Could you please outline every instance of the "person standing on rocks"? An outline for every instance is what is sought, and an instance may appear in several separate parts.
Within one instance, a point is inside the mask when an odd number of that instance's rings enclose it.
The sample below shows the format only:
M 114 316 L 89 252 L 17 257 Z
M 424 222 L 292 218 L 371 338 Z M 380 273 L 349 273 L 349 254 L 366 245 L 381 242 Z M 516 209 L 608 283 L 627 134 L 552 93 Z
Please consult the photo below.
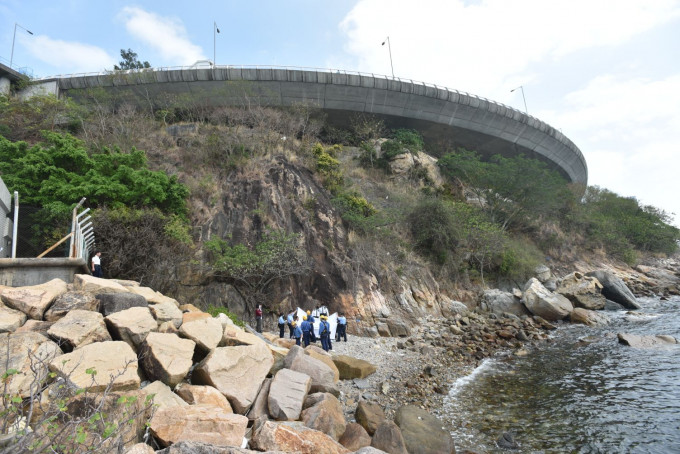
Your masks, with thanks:
M 92 255 L 91 265 L 92 263 L 92 275 L 99 278 L 103 277 L 102 269 L 101 264 L 101 251 L 97 251 L 93 257 Z
M 340 340 L 344 338 L 344 341 L 347 342 L 346 329 L 347 324 L 347 320 L 343 313 L 340 313 L 338 319 L 337 324 L 336 341 L 340 343 Z
M 308 320 L 307 316 L 303 316 L 303 320 L 300 327 L 302 332 L 304 347 L 307 347 L 310 343 L 310 332 L 313 332 L 313 326 Z
M 284 314 L 282 313 L 281 312 L 278 320 L 279 334 L 280 339 L 281 338 L 284 338 L 285 327 L 285 323 Z
M 294 337 L 294 328 L 293 324 L 294 320 L 294 315 L 293 317 L 294 312 L 290 312 L 287 316 L 287 322 L 289 329 L 289 335 L 291 339 Z
M 262 309 L 262 305 L 258 304 L 256 308 L 255 314 L 256 322 L 256 330 L 258 333 L 262 333 L 262 316 L 263 314 Z
M 323 350 L 327 352 L 330 350 L 330 325 L 327 321 L 327 317 L 324 315 L 320 315 L 321 320 L 319 328 L 319 335 L 321 342 Z
M 292 325 L 294 330 L 293 334 L 297 346 L 300 346 L 301 344 L 302 331 L 295 321 L 293 321 Z

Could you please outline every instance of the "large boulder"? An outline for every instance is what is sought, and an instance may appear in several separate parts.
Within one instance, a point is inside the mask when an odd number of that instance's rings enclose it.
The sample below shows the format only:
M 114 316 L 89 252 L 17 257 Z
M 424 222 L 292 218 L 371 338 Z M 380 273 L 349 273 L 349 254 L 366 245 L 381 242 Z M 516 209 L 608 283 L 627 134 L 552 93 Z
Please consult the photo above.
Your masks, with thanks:
M 332 438 L 321 432 L 309 428 L 299 422 L 280 422 L 266 421 L 255 432 L 251 441 L 252 448 L 262 451 L 293 452 L 303 454 L 349 454 L 350 451 L 341 445 Z
M 153 405 L 160 409 L 164 408 L 181 406 L 185 406 L 189 405 L 186 401 L 172 391 L 169 386 L 160 381 L 155 381 L 142 389 L 142 392 L 147 396 L 153 396 Z
M 604 325 L 609 322 L 609 318 L 603 314 L 601 314 L 595 311 L 577 307 L 570 313 L 569 317 L 571 322 L 574 323 L 583 324 L 589 326 L 595 326 Z
M 12 309 L 1 304 L 0 305 L 0 333 L 14 332 L 25 323 L 27 318 L 26 314 L 20 311 Z
M 370 446 L 371 442 L 371 437 L 361 425 L 357 423 L 348 423 L 345 430 L 338 442 L 350 450 L 355 451 L 365 447 Z
M 218 407 L 228 413 L 234 413 L 229 402 L 218 390 L 210 386 L 193 385 L 186 383 L 180 383 L 175 389 L 176 394 L 187 403 L 191 405 L 204 405 Z
M 620 304 L 628 309 L 640 309 L 637 299 L 623 281 L 618 277 L 604 270 L 597 270 L 586 273 L 586 276 L 591 276 L 596 278 L 602 285 L 602 295 L 606 298 Z
M 369 402 L 365 400 L 361 400 L 357 406 L 355 413 L 355 421 L 359 424 L 366 430 L 368 434 L 372 436 L 379 425 L 387 419 L 381 406 L 376 403 Z
M 11 396 L 29 397 L 33 388 L 33 392 L 37 392 L 39 382 L 43 380 L 48 375 L 47 363 L 63 353 L 57 344 L 40 334 L 33 332 L 25 332 L 21 333 L 0 334 L 0 375 L 8 374 L 7 387 L 3 392 Z M 12 370 L 17 372 L 13 373 L 7 372 Z
M 291 348 L 284 361 L 284 366 L 289 369 L 306 374 L 311 377 L 312 381 L 311 392 L 317 392 L 317 390 L 330 386 L 332 387 L 334 382 L 334 373 L 326 364 L 305 354 L 304 350 L 300 347 L 296 345 Z
M 128 288 L 115 281 L 96 277 L 86 274 L 77 274 L 74 276 L 73 285 L 75 290 L 94 294 L 115 293 L 125 293 L 129 292 Z
M 179 334 L 183 337 L 193 340 L 196 344 L 198 349 L 205 355 L 216 348 L 222 339 L 223 328 L 219 320 L 211 317 L 187 322 L 182 324 L 179 330 Z
M 219 347 L 215 349 L 202 361 L 196 367 L 192 375 L 192 383 L 201 384 L 213 386 L 226 396 L 235 412 L 245 413 L 253 402 L 274 361 L 270 352 L 264 343 L 247 346 L 225 347 Z
M 264 381 L 260 389 L 256 398 L 248 412 L 247 416 L 251 422 L 262 418 L 265 420 L 269 419 L 268 396 L 271 384 L 272 379 L 267 377 Z
M 66 315 L 51 326 L 47 332 L 49 336 L 57 342 L 61 346 L 64 351 L 71 351 L 75 348 L 96 342 L 111 341 L 112 339 L 107 329 L 102 313 L 84 310 L 73 310 Z
M 281 421 L 293 421 L 298 419 L 302 410 L 303 402 L 309 391 L 311 384 L 311 379 L 308 375 L 288 369 L 280 369 L 272 380 L 268 396 L 268 404 L 269 414 L 273 419 Z
M 55 322 L 66 315 L 69 312 L 73 310 L 99 311 L 99 300 L 97 300 L 93 294 L 81 291 L 68 291 L 55 298 L 54 302 L 44 314 L 44 320 Z
M 147 307 L 131 307 L 131 308 L 110 314 L 105 318 L 106 324 L 113 338 L 117 340 L 121 340 L 129 344 L 132 348 L 136 349 L 144 340 L 150 332 L 157 330 L 158 325 Z
M 647 336 L 643 336 L 627 333 L 618 333 L 617 336 L 620 344 L 642 349 L 651 348 L 667 347 L 667 346 L 676 344 L 679 342 L 674 337 L 666 335 Z
M 67 291 L 67 285 L 62 279 L 55 279 L 40 285 L 3 289 L 0 295 L 3 303 L 10 308 L 18 310 L 26 314 L 29 318 L 37 320 L 42 320 L 45 312 L 57 297 Z
M 182 323 L 182 313 L 176 305 L 170 302 L 166 302 L 162 303 L 149 305 L 149 309 L 156 320 L 158 325 L 160 325 L 166 322 L 171 322 L 175 328 L 179 328 Z
M 482 310 L 501 315 L 507 313 L 519 316 L 529 315 L 529 312 L 519 299 L 515 297 L 512 293 L 503 291 L 498 289 L 488 289 L 490 290 L 485 290 L 481 300 L 480 306 Z
M 183 380 L 188 373 L 193 364 L 192 359 L 194 353 L 195 343 L 188 339 L 183 339 L 175 334 L 167 333 L 150 333 L 140 345 L 139 352 L 140 364 L 149 379 L 154 380 L 159 380 L 169 386 L 174 387 Z
M 419 407 L 412 405 L 408 405 L 398 408 L 394 417 L 395 424 L 399 426 L 408 452 L 412 453 L 416 452 L 424 454 L 450 454 L 455 453 L 454 442 L 449 432 L 444 428 L 444 424 L 437 418 Z
M 171 304 L 177 308 L 179 307 L 178 302 L 172 298 L 166 296 L 161 293 L 154 290 L 148 287 L 143 287 L 138 285 L 135 285 L 127 287 L 130 292 L 143 296 L 147 301 L 150 305 L 167 304 Z
M 264 344 L 264 342 L 261 338 L 242 329 L 232 324 L 224 326 L 223 336 L 218 346 L 236 346 L 247 345 Z
M 259 454 L 258 452 L 248 449 L 231 446 L 220 446 L 208 443 L 196 441 L 180 441 L 164 449 L 153 451 L 149 454 L 157 453 L 155 454 Z M 283 454 L 279 453 L 271 452 L 267 454 Z
M 328 393 L 316 393 L 308 397 L 305 401 L 305 408 L 302 412 L 300 419 L 306 426 L 324 433 L 337 440 L 342 436 L 346 428 L 346 424 L 341 403 L 336 397 Z
M 140 307 L 147 308 L 148 304 L 142 296 L 131 293 L 100 293 L 95 295 L 99 302 L 100 312 L 106 317 L 112 314 L 135 307 Z
M 79 348 L 70 353 L 59 356 L 53 359 L 49 364 L 50 371 L 55 372 L 65 380 L 78 388 L 94 392 L 102 391 L 111 383 L 111 391 L 139 389 L 140 383 L 137 356 L 127 343 L 119 341 L 109 341 L 90 344 Z
M 155 437 L 164 447 L 182 441 L 198 441 L 220 446 L 241 446 L 246 432 L 248 420 L 245 416 L 226 412 L 219 407 L 203 406 L 176 406 L 178 407 L 163 408 L 156 411 L 148 426 Z
M 334 382 L 336 382 L 340 379 L 339 371 L 333 360 L 333 357 L 322 349 L 314 345 L 310 345 L 304 349 L 306 353 L 313 358 L 317 359 L 325 364 L 333 371 L 334 377 Z
M 358 378 L 364 378 L 376 372 L 376 366 L 367 361 L 344 355 L 333 355 L 333 360 L 339 372 L 339 376 L 341 380 L 344 380 Z
M 274 359 L 274 363 L 270 371 L 270 375 L 274 376 L 277 372 L 285 367 L 284 364 L 285 359 L 290 349 L 279 346 L 275 344 L 267 343 L 267 346 L 272 354 Z
M 566 297 L 577 307 L 592 310 L 600 310 L 605 307 L 606 299 L 601 293 L 602 289 L 602 285 L 596 278 L 589 276 L 585 276 L 577 271 L 564 277 L 558 281 L 556 292 Z
M 371 446 L 391 454 L 409 454 L 403 437 L 400 428 L 393 421 L 385 420 L 377 427 L 375 433 L 373 434 Z M 421 451 L 413 451 L 417 453 Z
M 546 289 L 535 277 L 528 281 L 523 290 L 523 303 L 532 314 L 537 315 L 549 321 L 556 321 L 566 318 L 573 309 L 572 303 L 562 295 L 553 293 Z

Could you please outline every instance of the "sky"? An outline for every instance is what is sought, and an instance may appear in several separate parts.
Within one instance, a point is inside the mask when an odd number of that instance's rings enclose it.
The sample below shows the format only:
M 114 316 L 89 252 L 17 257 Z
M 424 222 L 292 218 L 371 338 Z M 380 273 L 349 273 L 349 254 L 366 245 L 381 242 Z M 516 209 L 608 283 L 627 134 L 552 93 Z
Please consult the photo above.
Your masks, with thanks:
M 191 65 L 199 60 L 215 60 L 218 65 L 271 65 L 349 70 L 385 75 L 421 81 L 479 95 L 524 111 L 562 131 L 584 153 L 589 169 L 589 185 L 596 185 L 675 214 L 675 224 L 680 226 L 680 199 L 677 187 L 680 164 L 680 0 L 299 0 L 118 1 L 86 1 L 0 0 L 0 61 L 38 77 L 109 70 L 120 60 L 120 49 L 131 49 L 154 67 Z M 381 44 L 389 37 L 389 47 Z

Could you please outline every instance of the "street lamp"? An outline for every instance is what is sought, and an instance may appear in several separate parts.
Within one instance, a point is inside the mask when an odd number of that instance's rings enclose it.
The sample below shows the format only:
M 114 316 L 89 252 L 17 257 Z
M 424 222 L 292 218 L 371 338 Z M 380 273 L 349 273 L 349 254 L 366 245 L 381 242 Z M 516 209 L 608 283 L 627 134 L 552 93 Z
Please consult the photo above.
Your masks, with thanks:
M 215 20 L 214 22 L 214 49 L 213 68 L 216 64 L 216 60 L 215 62 L 216 56 L 216 34 L 221 32 L 217 26 Z
M 12 68 L 13 57 L 14 47 L 16 35 L 16 31 L 17 27 L 19 27 L 24 30 L 31 35 L 34 33 L 24 27 L 15 22 L 13 38 L 10 62 L 10 68 Z
M 525 112 L 528 116 L 528 111 L 525 97 L 523 87 L 521 84 L 520 86 L 516 88 L 511 90 L 511 92 L 513 92 L 520 88 L 522 95 L 525 108 Z
M 382 42 L 382 47 L 387 41 L 389 53 L 390 59 L 391 68 L 392 72 L 392 77 L 394 80 L 394 74 L 392 60 L 391 48 L 389 36 L 387 36 L 386 40 Z

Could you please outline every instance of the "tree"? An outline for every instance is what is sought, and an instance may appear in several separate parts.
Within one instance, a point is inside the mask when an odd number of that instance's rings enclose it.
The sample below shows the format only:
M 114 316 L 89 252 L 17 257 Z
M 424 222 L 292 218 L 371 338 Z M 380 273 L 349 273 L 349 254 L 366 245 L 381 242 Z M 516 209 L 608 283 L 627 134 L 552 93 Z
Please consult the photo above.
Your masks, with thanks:
M 114 70 L 135 70 L 139 69 L 150 68 L 151 66 L 148 61 L 140 62 L 138 59 L 138 54 L 128 48 L 127 50 L 123 49 L 120 50 L 120 54 L 122 59 L 119 63 L 119 65 L 114 65 Z

